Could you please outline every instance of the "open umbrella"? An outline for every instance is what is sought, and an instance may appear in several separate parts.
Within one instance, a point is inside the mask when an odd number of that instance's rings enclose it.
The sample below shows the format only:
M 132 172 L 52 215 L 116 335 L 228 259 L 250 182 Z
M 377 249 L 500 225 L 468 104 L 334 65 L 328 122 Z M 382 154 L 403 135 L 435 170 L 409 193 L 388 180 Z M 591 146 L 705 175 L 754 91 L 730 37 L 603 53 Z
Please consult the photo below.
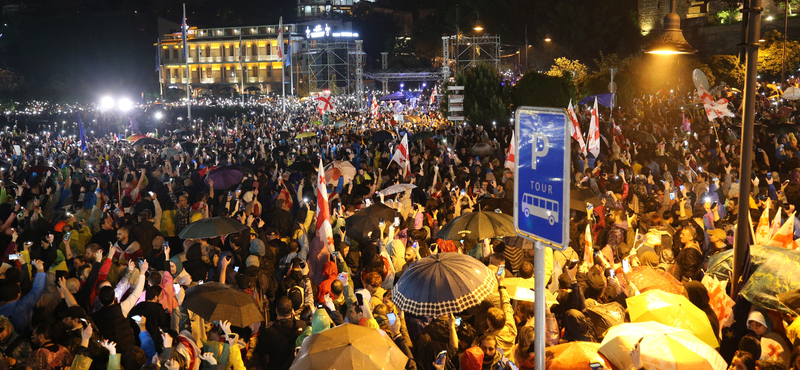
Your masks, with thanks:
M 417 188 L 417 186 L 413 184 L 394 184 L 378 192 L 379 194 L 383 194 L 385 196 L 400 193 Z
M 410 140 L 415 141 L 426 140 L 424 139 L 433 138 L 436 134 L 430 131 L 422 131 L 416 133 L 410 137 Z
M 794 290 L 778 294 L 777 297 L 780 302 L 788 308 L 792 310 L 796 313 L 800 314 L 800 289 Z
M 189 132 L 182 129 L 177 129 L 173 131 L 173 135 L 176 136 L 181 137 L 190 136 L 193 134 Z
M 598 338 L 601 342 L 604 337 L 606 330 L 614 326 L 624 323 L 626 315 L 625 308 L 617 302 L 612 302 L 604 304 L 600 304 L 593 300 L 587 300 L 586 303 L 587 315 L 592 322 Z
M 140 134 L 135 134 L 126 138 L 127 141 L 130 142 L 134 142 L 139 139 L 147 137 L 146 135 Z
M 389 336 L 382 330 L 346 323 L 310 336 L 303 342 L 290 368 L 292 370 L 326 370 L 330 369 L 345 370 L 405 370 L 408 359 Z
M 169 158 L 179 154 L 179 150 L 173 147 L 166 147 L 164 151 L 164 155 Z
M 499 210 L 503 213 L 509 215 L 513 215 L 513 202 L 507 199 L 503 198 L 489 197 L 485 197 L 475 204 L 474 209 L 477 211 L 494 211 Z
M 800 98 L 800 88 L 796 87 L 788 87 L 783 94 L 783 98 L 789 100 L 799 100 Z
M 490 145 L 486 143 L 479 143 L 474 145 L 474 146 L 470 148 L 470 155 L 483 157 L 489 155 L 493 154 L 495 149 Z
M 694 305 L 684 296 L 664 292 L 660 290 L 652 290 L 626 299 L 631 322 L 640 322 L 653 321 L 680 329 L 685 329 L 713 348 L 717 348 L 719 345 L 708 318 L 705 313 Z
M 644 368 L 648 369 L 726 370 L 727 364 L 717 351 L 688 331 L 651 321 L 635 323 L 623 323 L 609 329 L 598 351 L 607 358 L 619 369 L 633 369 L 630 359 L 630 352 L 636 343 L 641 339 L 640 348 L 641 358 Z
M 291 137 L 291 134 L 287 131 L 280 131 L 276 133 L 276 137 L 280 138 L 281 139 L 287 139 Z
M 207 283 L 188 288 L 182 305 L 207 321 L 224 320 L 230 321 L 232 326 L 244 327 L 257 322 L 263 321 L 264 319 L 252 295 L 240 290 L 231 288 L 227 285 L 212 282 Z
M 750 269 L 754 272 L 756 268 L 760 266 L 770 257 L 774 255 L 778 255 L 788 259 L 794 259 L 800 252 L 785 248 L 772 246 L 750 245 L 750 252 L 751 259 Z M 706 274 L 711 274 L 721 280 L 728 280 L 732 272 L 733 249 L 718 253 L 710 257 L 709 260 Z
M 291 164 L 288 168 L 290 171 L 297 172 L 313 172 L 317 171 L 317 170 L 312 163 L 303 161 L 299 161 Z
M 222 236 L 240 232 L 241 231 L 246 229 L 248 227 L 234 219 L 226 217 L 214 217 L 210 218 L 202 219 L 191 223 L 179 233 L 179 238 L 184 239 L 204 239 Z
M 180 148 L 185 152 L 190 154 L 195 152 L 198 147 L 198 144 L 191 142 L 187 141 L 183 141 L 179 143 Z
M 144 138 L 140 138 L 133 142 L 134 146 L 153 145 L 159 146 L 164 144 L 159 140 L 154 138 L 146 137 L 142 137 Z
M 647 132 L 643 131 L 632 131 L 625 135 L 631 140 L 634 141 L 638 141 L 644 143 L 649 143 L 653 144 L 657 143 L 655 137 L 651 134 Z
M 394 135 L 390 132 L 385 130 L 381 130 L 373 134 L 370 138 L 371 141 L 376 142 L 380 142 L 384 141 L 393 140 L 394 139 Z
M 275 155 L 286 155 L 290 153 L 291 151 L 291 147 L 287 145 L 281 145 L 283 146 L 278 146 L 274 148 L 273 147 L 272 154 Z
M 606 360 L 598 351 L 601 344 L 589 342 L 581 342 L 577 341 L 556 345 L 545 349 L 545 369 L 550 370 L 562 370 L 591 369 L 590 364 L 599 363 L 605 369 L 611 369 L 610 365 L 610 361 Z
M 789 292 L 800 288 L 800 279 L 799 281 L 796 274 L 800 269 L 800 251 L 787 250 L 792 253 L 771 256 L 755 269 L 742 288 L 740 294 L 753 304 L 766 308 L 793 314 L 794 310 L 787 306 L 779 300 L 778 294 Z
M 387 206 L 382 203 L 377 203 L 360 210 L 346 219 L 347 234 L 350 238 L 360 242 L 366 242 L 371 239 L 370 232 L 377 237 L 379 234 L 379 221 L 381 218 L 387 222 L 392 222 L 397 212 L 396 210 Z
M 301 139 L 311 137 L 313 137 L 317 135 L 317 133 L 308 131 L 306 132 L 304 132 L 297 135 L 296 138 Z
M 392 290 L 392 299 L 399 310 L 419 316 L 429 316 L 436 317 L 452 313 L 456 314 L 479 304 L 497 288 L 497 279 L 493 272 L 477 259 L 458 253 L 440 253 L 420 259 L 405 271 Z
M 462 239 L 475 240 L 480 240 L 488 238 L 511 236 L 515 236 L 516 234 L 513 221 L 513 217 L 507 214 L 499 213 L 492 211 L 479 211 L 465 214 L 449 222 L 436 234 L 436 238 L 447 240 L 458 240 Z
M 213 180 L 214 184 L 214 189 L 227 189 L 240 184 L 245 173 L 244 168 L 239 166 L 222 166 L 210 171 L 204 182 L 209 183 L 209 180 Z
M 641 292 L 645 292 L 649 290 L 656 289 L 670 293 L 681 295 L 683 290 L 683 285 L 670 274 L 662 270 L 653 268 L 648 266 L 641 265 L 632 268 L 630 272 L 626 274 L 628 281 L 634 284 Z
M 339 128 L 341 127 L 345 127 L 347 123 L 348 122 L 342 121 L 337 121 L 334 126 L 335 127 Z

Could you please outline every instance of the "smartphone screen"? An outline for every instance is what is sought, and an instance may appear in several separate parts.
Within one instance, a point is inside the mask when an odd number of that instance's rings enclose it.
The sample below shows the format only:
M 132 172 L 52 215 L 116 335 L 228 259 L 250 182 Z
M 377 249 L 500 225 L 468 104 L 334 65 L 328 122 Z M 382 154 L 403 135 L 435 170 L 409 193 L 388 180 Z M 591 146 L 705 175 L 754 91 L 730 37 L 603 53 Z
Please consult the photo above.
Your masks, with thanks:
M 455 322 L 455 324 L 457 327 L 461 325 L 462 319 L 461 317 L 456 317 Z
M 394 325 L 397 319 L 396 315 L 393 313 L 387 313 L 387 317 L 390 325 Z
M 680 185 L 679 187 L 681 191 L 684 191 L 685 190 L 685 186 L 684 185 Z
M 630 271 L 630 265 L 628 259 L 623 259 L 622 262 L 622 267 L 624 272 L 627 273 Z
M 505 270 L 505 266 L 499 266 L 497 271 L 497 275 L 500 276 L 502 276 L 503 275 Z
M 395 227 L 399 227 L 400 223 L 400 219 L 399 217 L 395 217 L 394 220 L 394 225 Z

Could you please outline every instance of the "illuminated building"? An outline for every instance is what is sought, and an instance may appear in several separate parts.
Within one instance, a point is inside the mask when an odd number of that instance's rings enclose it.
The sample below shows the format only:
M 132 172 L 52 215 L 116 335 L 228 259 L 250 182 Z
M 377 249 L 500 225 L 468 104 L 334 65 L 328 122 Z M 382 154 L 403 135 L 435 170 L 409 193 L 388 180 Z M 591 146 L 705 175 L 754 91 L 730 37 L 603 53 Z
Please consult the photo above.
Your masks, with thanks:
M 192 26 L 187 33 L 188 63 L 190 70 L 190 83 L 193 96 L 229 94 L 233 91 L 241 92 L 242 84 L 246 92 L 281 93 L 281 73 L 285 70 L 278 56 L 277 41 L 278 25 L 214 28 L 199 29 Z M 182 37 L 180 32 L 163 35 L 159 41 L 160 46 L 159 63 L 160 81 L 167 88 L 186 90 L 186 61 L 183 55 Z M 287 55 L 295 55 L 301 46 L 302 37 L 288 35 L 297 35 L 298 24 L 283 24 L 283 47 Z M 286 94 L 291 94 L 292 80 L 298 76 L 285 73 Z M 239 64 L 240 50 L 242 59 L 243 75 Z

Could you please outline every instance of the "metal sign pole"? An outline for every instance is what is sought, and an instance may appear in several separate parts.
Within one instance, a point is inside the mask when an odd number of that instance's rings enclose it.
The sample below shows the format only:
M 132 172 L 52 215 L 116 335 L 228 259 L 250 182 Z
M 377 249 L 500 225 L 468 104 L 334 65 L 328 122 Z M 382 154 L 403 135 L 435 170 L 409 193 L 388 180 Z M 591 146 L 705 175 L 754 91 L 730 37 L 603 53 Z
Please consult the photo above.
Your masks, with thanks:
M 534 315 L 535 323 L 534 327 L 535 337 L 534 343 L 535 361 L 535 369 L 540 370 L 545 370 L 545 335 L 546 330 L 545 319 L 546 304 L 545 299 L 545 284 L 546 280 L 545 271 L 545 246 L 542 242 L 536 241 L 534 245 L 534 276 L 535 280 L 534 285 Z

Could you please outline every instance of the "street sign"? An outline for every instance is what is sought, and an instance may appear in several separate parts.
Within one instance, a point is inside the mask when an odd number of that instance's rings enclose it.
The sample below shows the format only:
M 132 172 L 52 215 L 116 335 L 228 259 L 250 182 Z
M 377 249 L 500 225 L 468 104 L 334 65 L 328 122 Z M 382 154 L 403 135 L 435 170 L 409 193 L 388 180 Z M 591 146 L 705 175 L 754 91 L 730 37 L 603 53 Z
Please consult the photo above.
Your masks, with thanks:
M 565 109 L 523 106 L 517 109 L 515 116 L 516 128 L 515 135 L 519 143 L 515 147 L 515 160 L 516 170 L 514 184 L 514 220 L 516 232 L 523 237 L 546 244 L 554 249 L 564 250 L 569 244 L 570 194 L 569 190 L 570 168 L 570 138 L 567 113 Z
M 463 116 L 450 116 L 449 115 L 448 120 L 453 121 L 464 121 L 465 119 L 465 117 Z
M 464 95 L 449 95 L 448 100 L 451 103 L 456 103 L 463 102 L 464 98 Z
M 464 86 L 448 86 L 447 89 L 450 90 L 464 90 Z

